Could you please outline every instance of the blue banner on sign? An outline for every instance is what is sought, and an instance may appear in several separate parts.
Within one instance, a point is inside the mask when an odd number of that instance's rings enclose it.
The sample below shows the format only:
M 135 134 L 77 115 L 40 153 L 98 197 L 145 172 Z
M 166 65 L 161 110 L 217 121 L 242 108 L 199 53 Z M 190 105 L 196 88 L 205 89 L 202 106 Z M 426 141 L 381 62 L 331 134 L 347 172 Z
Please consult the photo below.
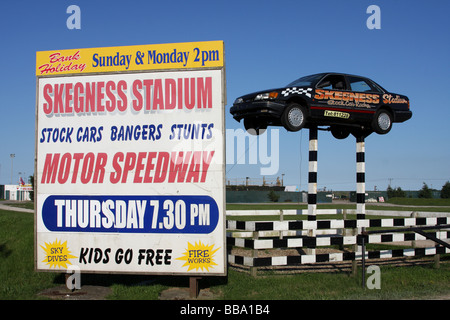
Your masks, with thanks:
M 42 220 L 48 230 L 58 232 L 85 232 L 138 233 L 181 233 L 208 234 L 216 228 L 219 218 L 219 209 L 214 199 L 208 196 L 108 196 L 104 195 L 86 196 L 76 195 L 70 196 L 56 195 L 47 197 L 42 207 Z

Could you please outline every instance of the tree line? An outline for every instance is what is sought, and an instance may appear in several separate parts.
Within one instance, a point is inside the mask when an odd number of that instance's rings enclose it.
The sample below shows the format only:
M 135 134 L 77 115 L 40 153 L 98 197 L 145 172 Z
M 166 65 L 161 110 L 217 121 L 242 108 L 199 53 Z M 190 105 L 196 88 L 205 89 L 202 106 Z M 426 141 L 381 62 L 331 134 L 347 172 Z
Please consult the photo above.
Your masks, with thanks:
M 406 192 L 401 189 L 400 187 L 394 188 L 393 188 L 389 185 L 387 189 L 387 192 L 388 198 L 392 198 L 396 197 L 398 198 L 402 198 L 406 197 Z M 423 181 L 423 185 L 418 195 L 419 198 L 433 198 L 433 189 L 429 188 L 427 184 Z M 450 198 L 450 181 L 447 181 L 443 186 L 440 192 L 440 198 Z

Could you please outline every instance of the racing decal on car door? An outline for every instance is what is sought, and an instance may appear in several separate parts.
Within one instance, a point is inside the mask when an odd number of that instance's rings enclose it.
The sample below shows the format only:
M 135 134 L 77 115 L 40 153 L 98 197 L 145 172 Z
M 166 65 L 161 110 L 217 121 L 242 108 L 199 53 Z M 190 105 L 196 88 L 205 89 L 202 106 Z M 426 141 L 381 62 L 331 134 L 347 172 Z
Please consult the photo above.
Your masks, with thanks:
M 348 92 L 336 91 L 321 89 L 316 89 L 314 99 L 323 100 L 318 102 L 326 102 L 327 105 L 336 106 L 347 107 L 370 108 L 372 107 L 371 104 L 378 104 L 380 98 L 378 94 L 374 94 L 354 92 Z
M 403 98 L 398 95 L 395 96 L 395 97 L 391 94 L 384 94 L 383 97 L 383 103 L 386 104 L 407 104 L 408 102 L 409 101 Z
M 304 89 L 305 88 L 298 88 L 294 87 L 292 88 L 288 88 L 282 91 L 281 94 L 285 97 L 292 94 L 303 94 L 310 98 L 311 98 L 311 93 L 309 93 L 313 90 L 312 88 L 308 88 Z

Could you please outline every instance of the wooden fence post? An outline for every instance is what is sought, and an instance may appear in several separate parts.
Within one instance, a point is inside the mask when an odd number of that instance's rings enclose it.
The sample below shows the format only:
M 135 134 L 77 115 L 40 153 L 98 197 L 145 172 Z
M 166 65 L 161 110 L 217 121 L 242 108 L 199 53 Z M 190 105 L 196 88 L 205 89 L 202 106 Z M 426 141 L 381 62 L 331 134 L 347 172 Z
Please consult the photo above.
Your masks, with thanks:
M 253 265 L 253 266 L 250 267 L 250 272 L 251 276 L 256 277 L 257 275 L 257 267 Z M 252 249 L 252 256 L 253 258 L 257 258 L 258 256 L 258 250 L 253 248 Z M 254 231 L 253 234 L 253 240 L 257 240 L 259 238 L 258 235 L 258 231 Z

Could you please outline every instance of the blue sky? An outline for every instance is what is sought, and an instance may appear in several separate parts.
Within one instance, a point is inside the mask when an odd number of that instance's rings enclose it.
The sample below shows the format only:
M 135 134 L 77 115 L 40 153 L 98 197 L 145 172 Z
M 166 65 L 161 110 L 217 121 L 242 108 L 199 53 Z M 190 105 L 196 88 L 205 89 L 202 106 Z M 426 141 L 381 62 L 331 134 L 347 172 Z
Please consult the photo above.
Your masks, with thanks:
M 282 86 L 301 76 L 326 71 L 345 72 L 369 77 L 390 91 L 407 95 L 410 99 L 414 118 L 404 123 L 395 125 L 390 133 L 384 136 L 373 134 L 366 139 L 366 190 L 385 190 L 391 178 L 392 186 L 407 189 L 420 189 L 423 182 L 439 190 L 450 177 L 450 125 L 450 86 L 450 51 L 448 14 L 450 10 L 450 3 L 444 0 L 428 1 L 327 0 L 321 1 L 160 1 L 9 1 L 0 5 L 0 30 L 2 42 L 0 53 L 0 109 L 0 184 L 9 184 L 11 179 L 11 153 L 15 153 L 12 182 L 17 182 L 20 172 L 27 176 L 34 172 L 35 107 L 36 101 L 35 52 L 43 50 L 218 40 L 225 41 L 227 90 L 226 126 L 229 130 L 243 127 L 229 115 L 229 108 L 237 96 L 254 91 Z M 354 190 L 356 186 L 355 139 L 336 140 L 327 132 L 319 132 L 318 172 L 318 187 L 336 190 Z M 279 127 L 279 172 L 267 179 L 283 175 L 285 184 L 307 189 L 308 131 L 289 133 Z M 228 179 L 260 178 L 260 165 L 229 164 L 226 169 Z M 73 3 L 81 8 L 81 30 L 70 30 L 66 27 L 67 7 Z M 381 8 L 381 29 L 370 30 L 366 27 L 367 7 L 374 4 Z

